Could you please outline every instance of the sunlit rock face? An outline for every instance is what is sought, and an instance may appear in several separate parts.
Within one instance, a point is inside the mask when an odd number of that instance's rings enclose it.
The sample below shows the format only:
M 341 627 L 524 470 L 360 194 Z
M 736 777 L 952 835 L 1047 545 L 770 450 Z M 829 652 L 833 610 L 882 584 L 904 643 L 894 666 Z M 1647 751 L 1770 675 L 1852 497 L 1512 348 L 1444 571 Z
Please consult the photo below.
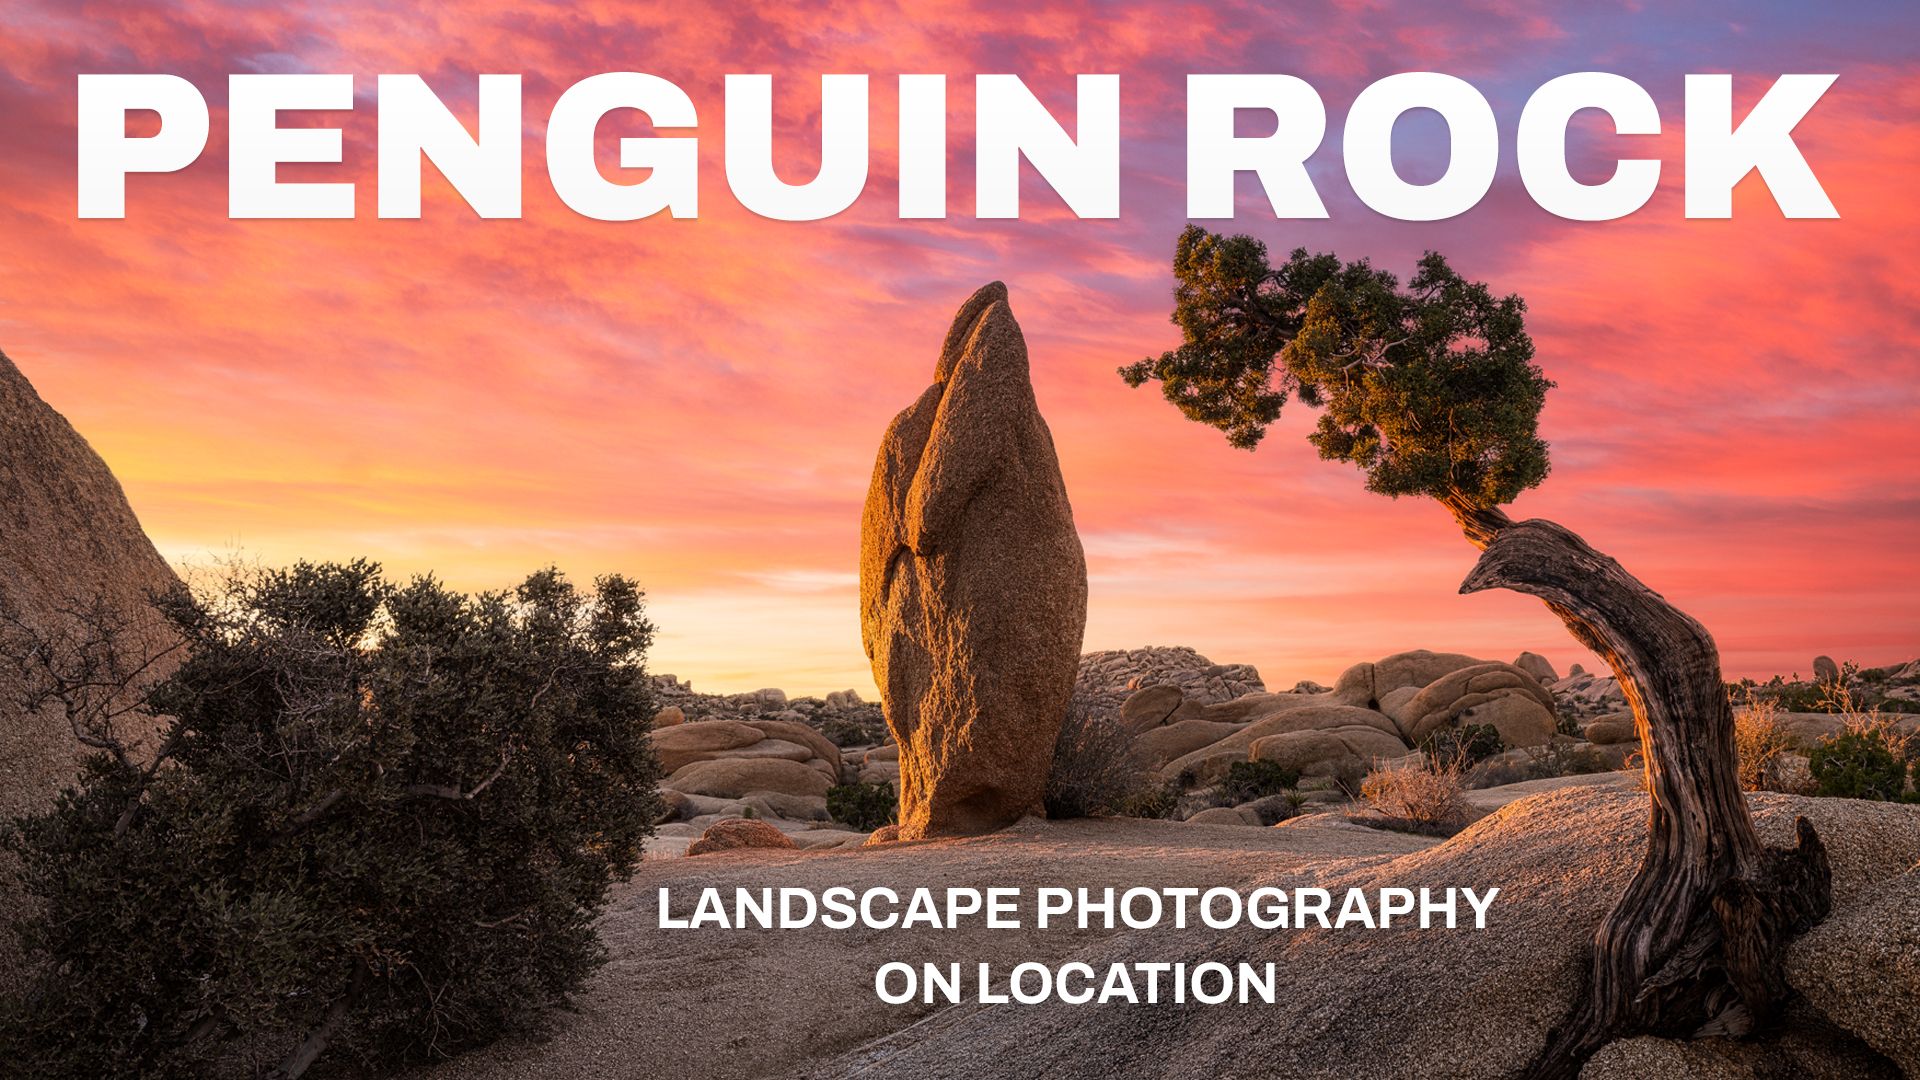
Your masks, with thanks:
M 159 651 L 167 627 L 149 602 L 151 594 L 176 586 L 178 580 L 144 533 L 113 474 L 86 441 L 58 412 L 45 403 L 11 360 L 0 353 L 0 606 L 25 625 L 49 634 L 72 624 L 70 613 L 104 606 L 128 635 L 119 645 L 130 652 Z M 21 708 L 19 683 L 11 672 L 0 672 L 0 820 L 42 808 L 77 775 L 77 757 L 84 753 L 61 709 L 51 705 L 30 714 Z
M 150 604 L 150 595 L 178 585 L 177 578 L 144 533 L 113 474 L 84 438 L 38 394 L 12 361 L 0 353 L 0 607 L 7 623 L 56 637 L 84 632 L 72 613 L 100 613 L 122 632 L 115 645 L 131 657 L 160 656 L 172 640 L 167 623 Z M 79 742 L 61 706 L 51 703 L 27 711 L 18 674 L 8 664 L 0 673 L 0 821 L 43 809 L 78 775 L 79 758 L 90 751 Z M 10 856 L 0 855 L 0 923 L 17 915 L 19 895 L 7 881 L 13 868 Z M 18 957 L 13 934 L 0 934 L 0 986 L 12 981 Z M 138 741 L 146 732 L 128 725 L 145 722 L 131 715 L 119 724 L 121 736 Z M 171 664 L 164 660 L 147 671 L 152 678 L 163 676 Z
M 1039 808 L 1051 753 L 1074 683 L 1085 620 L 1087 589 L 1084 559 L 1054 448 L 1033 393 L 1025 343 L 1001 283 L 979 289 L 961 308 L 944 343 L 931 386 L 891 423 L 880 448 L 864 512 L 861 570 L 863 636 L 890 727 L 900 747 L 900 838 L 991 832 Z

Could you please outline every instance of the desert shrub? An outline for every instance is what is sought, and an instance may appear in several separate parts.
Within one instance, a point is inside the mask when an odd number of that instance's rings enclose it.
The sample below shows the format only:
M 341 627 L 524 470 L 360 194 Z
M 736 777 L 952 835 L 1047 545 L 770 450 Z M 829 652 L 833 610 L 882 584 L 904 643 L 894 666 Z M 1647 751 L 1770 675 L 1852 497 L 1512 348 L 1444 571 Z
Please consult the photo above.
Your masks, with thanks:
M 1234 761 L 1218 787 L 1224 805 L 1237 805 L 1271 795 L 1276 795 L 1295 786 L 1301 778 L 1297 771 L 1271 761 Z
M 1555 716 L 1556 734 L 1575 739 L 1583 738 L 1583 729 L 1577 708 L 1569 700 L 1556 704 Z
M 1433 764 L 1441 766 L 1454 766 L 1465 769 L 1503 753 L 1506 747 L 1496 728 L 1489 724 L 1462 724 L 1438 729 L 1422 740 L 1419 748 Z
M 1392 766 L 1371 772 L 1361 784 L 1360 797 L 1378 817 L 1366 819 L 1367 823 L 1431 834 L 1446 835 L 1457 830 L 1473 818 L 1472 806 L 1464 799 L 1460 768 L 1453 763 L 1428 763 Z
M 654 710 L 641 664 L 652 634 L 637 587 L 611 576 L 583 595 L 555 571 L 538 572 L 512 592 L 460 596 L 427 577 L 397 588 L 366 561 L 235 573 L 197 596 L 178 591 L 162 608 L 186 643 L 185 660 L 139 704 L 161 733 L 152 757 L 108 738 L 51 810 L 19 820 L 6 838 L 43 913 L 22 923 L 22 942 L 42 973 L 12 1004 L 0 1032 L 0 1056 L 33 1077 L 175 1077 L 232 1072 L 297 1077 L 323 1054 L 377 1070 L 448 1055 L 536 1023 L 604 958 L 593 924 L 613 882 L 631 875 L 659 809 L 657 764 L 647 735 Z M 72 691 L 61 654 L 13 640 L 6 649 L 28 681 L 59 697 Z
M 1264 797 L 1243 805 L 1243 809 L 1250 808 L 1258 817 L 1262 825 L 1271 826 L 1298 815 L 1306 802 L 1306 794 L 1295 789 L 1288 789 L 1277 794 Z
M 1539 749 L 1535 760 L 1540 762 L 1547 776 L 1556 777 L 1587 775 L 1616 771 L 1615 766 L 1600 752 L 1591 746 L 1576 746 L 1553 744 Z
M 1176 780 L 1163 783 L 1145 783 L 1130 797 L 1122 801 L 1115 812 L 1120 816 L 1153 819 L 1170 819 L 1176 817 L 1183 791 Z
M 851 826 L 859 831 L 872 831 L 893 823 L 898 815 L 898 800 L 891 782 L 881 781 L 876 783 L 859 782 L 831 787 L 826 796 L 828 814 L 834 820 Z
M 1137 804 L 1156 785 L 1134 752 L 1132 734 L 1113 716 L 1102 714 L 1089 699 L 1076 694 L 1071 700 L 1057 739 L 1043 797 L 1044 808 L 1050 818 L 1072 818 L 1121 814 Z
M 1776 701 L 1761 699 L 1737 708 L 1734 713 L 1734 734 L 1739 780 L 1744 791 L 1764 791 L 1777 759 L 1794 746 L 1790 734 L 1778 719 L 1779 707 Z
M 1817 786 L 1817 794 L 1822 796 L 1889 801 L 1902 799 L 1909 767 L 1883 728 L 1857 727 L 1823 738 L 1809 754 L 1809 768 Z

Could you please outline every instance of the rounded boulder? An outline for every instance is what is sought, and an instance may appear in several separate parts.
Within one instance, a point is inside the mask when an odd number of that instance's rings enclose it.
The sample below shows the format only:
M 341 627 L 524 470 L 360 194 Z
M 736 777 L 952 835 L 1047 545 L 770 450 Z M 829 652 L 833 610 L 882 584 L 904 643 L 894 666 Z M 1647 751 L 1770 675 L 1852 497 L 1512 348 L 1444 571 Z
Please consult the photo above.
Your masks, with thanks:
M 693 856 L 723 851 L 754 848 L 769 849 L 795 849 L 796 845 L 783 833 L 764 821 L 745 819 L 728 819 L 712 824 L 687 848 L 686 855 Z

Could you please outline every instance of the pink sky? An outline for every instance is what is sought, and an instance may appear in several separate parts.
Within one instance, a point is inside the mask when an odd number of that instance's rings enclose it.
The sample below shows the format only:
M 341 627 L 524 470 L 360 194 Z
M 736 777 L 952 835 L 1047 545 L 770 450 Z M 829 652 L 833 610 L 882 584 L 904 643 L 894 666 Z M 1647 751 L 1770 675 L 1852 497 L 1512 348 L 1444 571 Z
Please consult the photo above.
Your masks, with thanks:
M 1590 661 L 1535 601 L 1455 592 L 1475 555 L 1436 505 L 1367 495 L 1351 468 L 1319 461 L 1302 438 L 1311 414 L 1296 404 L 1254 455 L 1114 377 L 1115 366 L 1171 346 L 1169 253 L 1183 221 L 1183 76 L 1190 71 L 1277 71 L 1309 78 L 1328 101 L 1329 135 L 1310 164 L 1332 218 L 1276 222 L 1249 179 L 1234 230 L 1406 269 L 1424 248 L 1528 302 L 1541 365 L 1559 383 L 1542 418 L 1555 473 L 1514 509 L 1564 522 L 1709 625 L 1733 676 L 1808 670 L 1815 652 L 1877 664 L 1920 656 L 1920 263 L 1912 185 L 1920 170 L 1920 15 L 1893 5 L 1837 16 L 1576 5 L 1562 11 L 1491 2 L 1443 15 L 1424 5 L 945 4 L 932 8 L 858 2 L 750 13 L 736 5 L 524 2 L 441 6 L 418 16 L 377 4 L 0 2 L 0 345 L 102 452 L 163 553 L 182 562 L 238 551 L 270 561 L 371 555 L 401 574 L 431 569 L 463 588 L 499 587 L 548 562 L 581 576 L 618 569 L 644 582 L 661 632 L 652 665 L 711 689 L 870 690 L 854 598 L 859 511 L 881 430 L 925 385 L 952 310 L 981 282 L 1008 281 L 1089 556 L 1089 649 L 1189 643 L 1218 660 L 1252 662 L 1279 687 L 1408 647 Z M 1583 126 L 1573 152 L 1594 180 L 1620 152 L 1664 158 L 1663 187 L 1646 209 L 1616 223 L 1563 222 L 1532 206 L 1506 156 L 1489 199 L 1463 217 L 1420 226 L 1383 219 L 1356 203 L 1339 167 L 1339 122 L 1354 94 L 1381 75 L 1422 68 L 1458 74 L 1487 93 L 1508 141 L 1527 93 L 1554 74 L 1607 69 L 1638 79 L 1661 102 L 1665 135 L 1615 140 Z M 542 165 L 544 117 L 560 90 L 586 74 L 644 69 L 684 86 L 701 112 L 701 217 L 613 224 L 581 219 L 555 200 Z M 415 71 L 468 117 L 477 72 L 525 74 L 527 139 L 524 219 L 482 222 L 430 171 L 422 221 L 373 217 L 373 76 Z M 1065 117 L 1076 71 L 1122 75 L 1122 218 L 1080 222 L 1030 173 L 1020 222 L 972 220 L 971 75 L 1013 71 Z M 1733 71 L 1738 115 L 1783 71 L 1838 72 L 1841 78 L 1796 134 L 1841 219 L 1785 221 L 1756 177 L 1739 187 L 1733 221 L 1684 221 L 1680 203 L 1683 74 Z M 362 217 L 353 221 L 227 221 L 223 143 L 225 75 L 247 71 L 355 73 L 356 111 L 312 119 L 347 128 L 347 164 L 283 170 L 283 179 L 356 180 Z M 742 211 L 726 189 L 720 153 L 724 72 L 773 73 L 781 173 L 798 182 L 817 164 L 818 74 L 871 73 L 873 162 L 866 197 L 831 221 L 779 224 Z M 132 181 L 125 221 L 77 221 L 72 174 L 76 73 L 171 71 L 193 80 L 215 108 L 213 144 L 187 171 Z M 950 76 L 950 219 L 900 222 L 893 206 L 894 74 Z M 1436 172 L 1431 126 L 1409 119 L 1400 148 L 1409 177 Z

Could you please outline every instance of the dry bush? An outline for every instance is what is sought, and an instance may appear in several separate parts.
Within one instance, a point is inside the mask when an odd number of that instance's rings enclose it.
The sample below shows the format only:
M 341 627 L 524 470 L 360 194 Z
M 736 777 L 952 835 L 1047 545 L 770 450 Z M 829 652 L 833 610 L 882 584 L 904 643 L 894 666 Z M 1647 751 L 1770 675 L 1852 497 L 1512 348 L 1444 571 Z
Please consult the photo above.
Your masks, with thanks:
M 1473 816 L 1472 806 L 1464 799 L 1461 771 L 1457 763 L 1430 762 L 1422 764 L 1392 766 L 1372 771 L 1360 785 L 1360 797 L 1389 824 L 1407 827 L 1413 832 L 1448 833 L 1467 823 Z
M 1171 807 L 1159 807 L 1161 792 L 1134 752 L 1133 737 L 1116 716 L 1103 714 L 1090 699 L 1077 694 L 1070 701 L 1056 744 L 1043 798 L 1048 817 L 1056 819 L 1116 815 L 1138 816 L 1144 814 L 1161 817 Z
M 1739 782 L 1744 791 L 1769 790 L 1769 778 L 1774 775 L 1776 761 L 1793 747 L 1791 736 L 1779 719 L 1780 708 L 1778 702 L 1770 699 L 1755 699 L 1734 711 L 1734 734 Z

